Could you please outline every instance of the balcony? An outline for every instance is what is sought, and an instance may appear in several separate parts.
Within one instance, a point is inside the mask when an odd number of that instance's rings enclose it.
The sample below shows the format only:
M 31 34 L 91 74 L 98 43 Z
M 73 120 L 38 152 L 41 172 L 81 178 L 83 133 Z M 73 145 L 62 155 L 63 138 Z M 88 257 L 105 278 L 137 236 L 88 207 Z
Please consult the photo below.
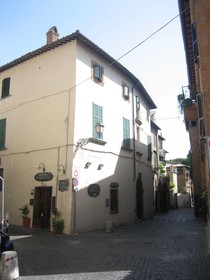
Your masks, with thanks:
M 182 94 L 178 95 L 178 101 L 179 105 L 180 113 L 184 115 L 184 118 L 186 122 L 199 120 L 198 119 L 198 115 L 196 99 L 196 91 L 189 88 L 191 87 L 187 86 L 186 87 L 182 87 Z

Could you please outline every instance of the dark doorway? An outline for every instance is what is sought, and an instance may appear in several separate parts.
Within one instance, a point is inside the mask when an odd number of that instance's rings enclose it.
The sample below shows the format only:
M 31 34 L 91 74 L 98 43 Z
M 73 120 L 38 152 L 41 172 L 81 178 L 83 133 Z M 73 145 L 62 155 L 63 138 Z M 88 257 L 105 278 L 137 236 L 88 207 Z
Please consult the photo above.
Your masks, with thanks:
M 50 227 L 51 207 L 51 203 L 52 187 L 35 187 L 34 199 L 34 203 L 33 222 L 33 226 L 35 227 L 48 228 Z
M 144 194 L 143 186 L 142 177 L 142 173 L 139 173 L 138 176 L 136 183 L 136 207 L 137 217 L 138 219 L 142 219 L 143 217 L 143 192 Z

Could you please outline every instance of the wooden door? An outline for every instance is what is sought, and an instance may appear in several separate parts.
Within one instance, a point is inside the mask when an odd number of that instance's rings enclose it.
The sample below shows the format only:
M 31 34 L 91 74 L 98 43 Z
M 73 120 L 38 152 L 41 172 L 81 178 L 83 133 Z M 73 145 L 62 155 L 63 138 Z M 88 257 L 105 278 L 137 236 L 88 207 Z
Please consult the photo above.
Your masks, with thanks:
M 50 227 L 51 207 L 51 203 L 52 187 L 37 187 L 35 188 L 34 201 L 34 205 L 33 222 L 33 226 L 41 225 L 39 226 L 43 228 L 48 228 Z

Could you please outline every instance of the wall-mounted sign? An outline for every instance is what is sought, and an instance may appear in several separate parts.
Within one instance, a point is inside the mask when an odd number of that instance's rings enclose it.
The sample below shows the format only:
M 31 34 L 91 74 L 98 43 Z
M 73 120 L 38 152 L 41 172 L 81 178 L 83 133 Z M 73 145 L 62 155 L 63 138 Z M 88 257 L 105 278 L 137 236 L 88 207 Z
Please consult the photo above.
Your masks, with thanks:
M 74 186 L 78 186 L 78 179 L 76 178 L 72 178 L 72 185 Z
M 69 190 L 69 180 L 67 179 L 63 180 L 59 180 L 59 191 L 61 191 L 61 192 Z
M 96 184 L 91 184 L 90 186 L 89 184 L 88 190 L 87 188 L 88 194 L 92 197 L 97 197 L 100 193 L 100 186 Z
M 53 179 L 53 174 L 50 172 L 39 172 L 41 173 L 37 173 L 34 177 L 35 180 L 38 181 L 49 181 Z

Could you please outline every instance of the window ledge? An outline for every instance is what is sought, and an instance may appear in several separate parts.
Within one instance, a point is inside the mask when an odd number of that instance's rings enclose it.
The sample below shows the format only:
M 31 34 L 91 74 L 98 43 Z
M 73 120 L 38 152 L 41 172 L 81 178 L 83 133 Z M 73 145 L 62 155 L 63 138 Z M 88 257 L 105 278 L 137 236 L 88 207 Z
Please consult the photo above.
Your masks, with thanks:
M 92 143 L 99 145 L 104 145 L 108 142 L 106 142 L 102 140 L 93 138 L 89 138 L 89 142 Z
M 124 147 L 125 146 L 121 146 L 121 149 L 126 151 L 131 152 L 133 151 L 133 149 Z

